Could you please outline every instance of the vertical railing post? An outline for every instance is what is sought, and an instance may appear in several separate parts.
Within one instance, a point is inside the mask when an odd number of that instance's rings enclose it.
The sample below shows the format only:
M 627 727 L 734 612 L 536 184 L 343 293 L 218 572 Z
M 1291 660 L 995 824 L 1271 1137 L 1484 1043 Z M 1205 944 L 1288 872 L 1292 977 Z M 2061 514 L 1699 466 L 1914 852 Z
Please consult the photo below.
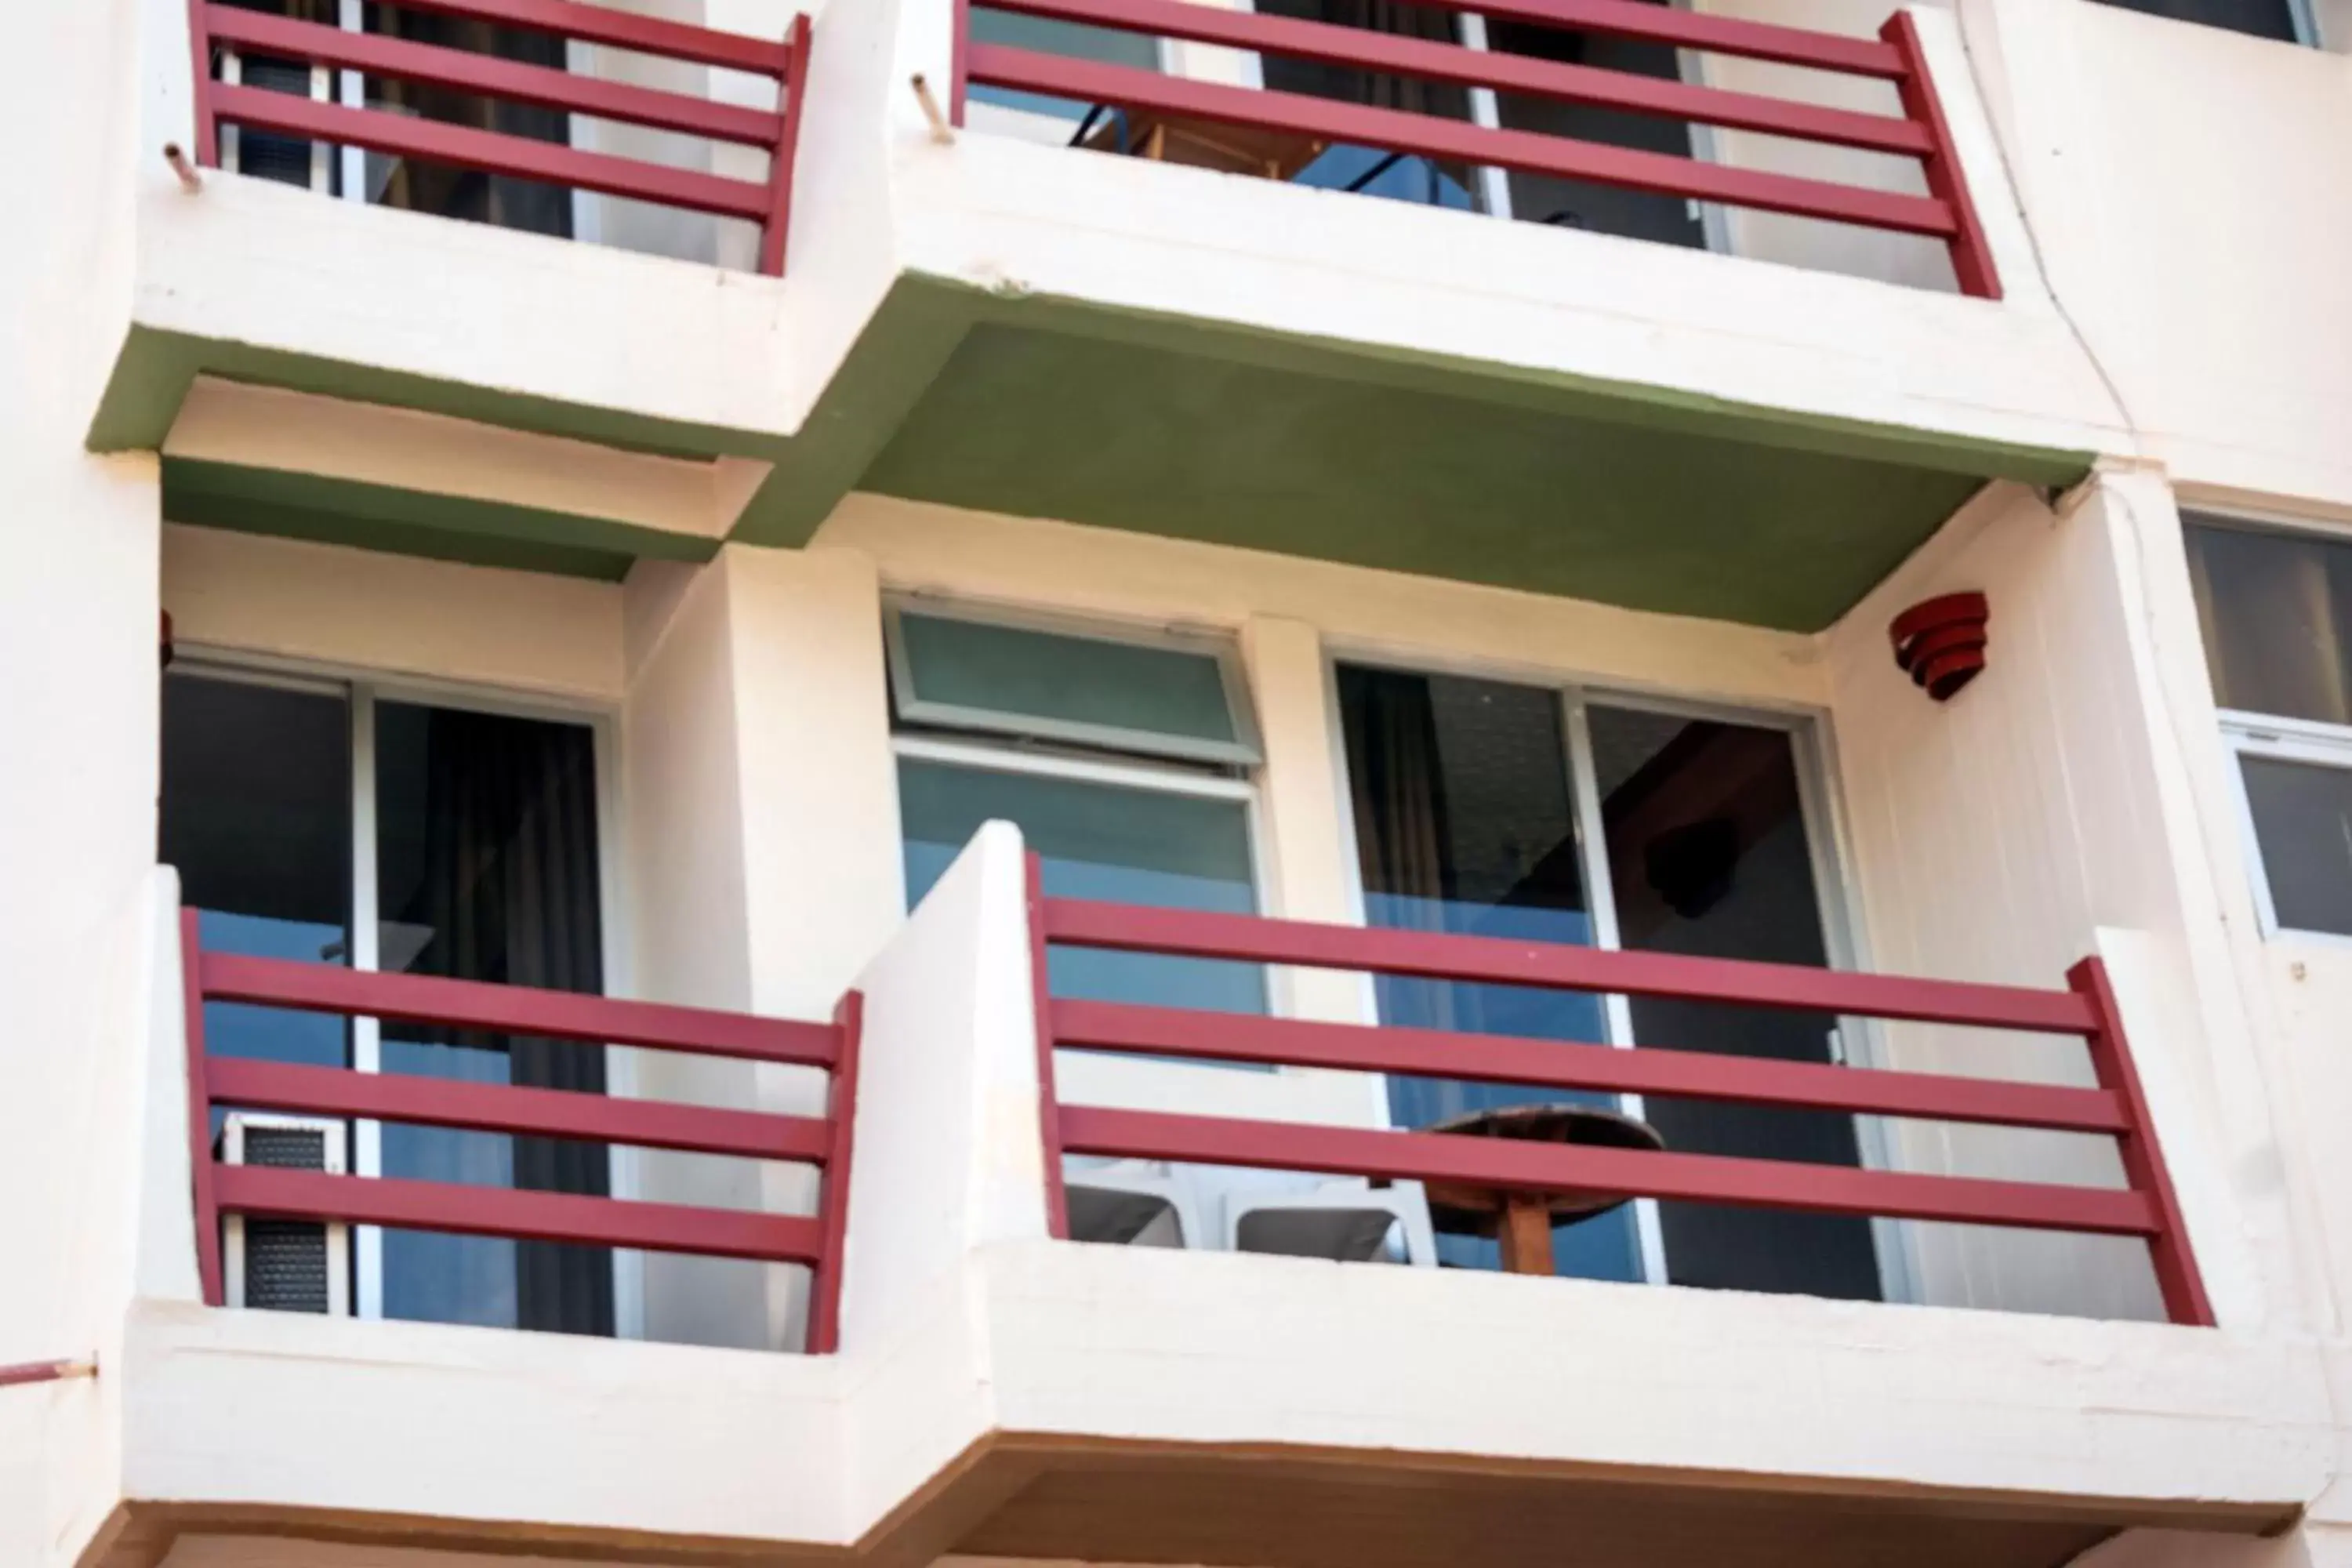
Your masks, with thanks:
M 208 0 L 188 0 L 188 20 L 193 67 L 194 153 L 198 166 L 218 167 L 217 127 L 214 107 Z
M 1058 1239 L 1067 1239 L 1068 1226 L 1059 1109 L 1055 1069 L 1055 1038 L 1052 1022 L 1049 980 L 1049 960 L 1041 856 L 1033 850 L 1025 856 L 1025 909 L 1030 936 L 1032 992 L 1036 1039 L 1040 1126 L 1045 1163 L 1044 1175 L 1049 1235 Z
M 1948 244 L 1954 271 L 1964 294 L 1997 300 L 2003 296 L 1997 268 L 1970 197 L 1969 191 L 1913 17 L 1899 8 L 1887 19 L 1879 36 L 1902 54 L 1906 70 L 1896 85 L 1906 117 L 1927 132 L 1934 147 L 1924 158 L 1924 172 L 1930 194 L 1950 207 L 1957 227 Z
M 952 0 L 952 26 L 949 116 L 950 124 L 960 129 L 965 124 L 968 85 L 971 15 L 971 0 Z
M 206 1069 L 199 911 L 184 907 L 180 921 L 180 960 L 184 994 L 192 1205 L 201 1295 L 207 1306 L 225 1306 L 218 1213 L 215 1203 L 209 1088 Z
M 771 151 L 770 210 L 761 232 L 760 271 L 767 276 L 782 276 L 785 268 L 793 173 L 812 43 L 812 24 L 804 12 L 794 18 L 788 36 L 789 60 L 785 78 L 779 83 L 781 117 L 780 139 Z
M 839 1044 L 828 1095 L 829 1142 L 822 1178 L 821 1256 L 814 1276 L 806 1350 L 813 1354 L 832 1353 L 839 1349 L 840 1309 L 844 1280 L 864 1002 L 862 992 L 846 992 L 835 1010 L 835 1020 Z
M 2197 1265 L 2183 1215 L 2162 1152 L 2156 1126 L 2123 1027 L 2121 1016 L 2103 960 L 2094 955 L 2080 962 L 2068 972 L 2068 985 L 2090 1005 L 2095 1021 L 2086 1041 L 2096 1082 L 2121 1100 L 2129 1127 L 2116 1137 L 2128 1184 L 2153 1203 L 2160 1228 L 2149 1242 L 2158 1283 L 2170 1321 L 2189 1326 L 2213 1326 L 2216 1320 Z

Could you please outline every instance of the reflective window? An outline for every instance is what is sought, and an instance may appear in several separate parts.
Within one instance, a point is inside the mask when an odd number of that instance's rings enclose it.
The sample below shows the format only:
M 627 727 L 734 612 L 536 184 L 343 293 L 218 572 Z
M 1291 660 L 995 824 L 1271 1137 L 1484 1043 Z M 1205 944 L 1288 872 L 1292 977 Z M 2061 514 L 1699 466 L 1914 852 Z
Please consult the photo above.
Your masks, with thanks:
M 1491 680 L 1342 666 L 1338 678 L 1367 920 L 1390 928 L 1800 964 L 1825 965 L 1829 958 L 1792 731 L 1785 728 L 1696 719 Z M 1661 1203 L 1559 1221 L 1553 1229 L 1554 1268 L 1562 1274 L 1740 1289 L 1874 1300 L 1881 1291 L 1874 1238 L 1867 1220 Z M 1580 993 L 1383 977 L 1376 986 L 1382 1022 L 1444 1030 L 1819 1062 L 1835 1059 L 1834 1018 L 1629 998 L 1614 1016 L 1606 999 Z M 1851 1166 L 1861 1163 L 1853 1119 L 1685 1100 L 1633 1100 L 1536 1087 L 1391 1078 L 1391 1113 L 1401 1127 L 1453 1123 L 1506 1107 L 1572 1103 L 1638 1116 L 1675 1151 Z M 1441 1217 L 1440 1257 L 1460 1266 L 1496 1267 L 1496 1240 Z
M 2291 929 L 2352 936 L 2352 757 L 2332 766 L 2250 752 L 2241 757 L 2243 785 L 2276 925 Z
M 2315 43 L 2309 11 L 2305 0 L 2104 0 L 2105 4 L 2146 14 L 2215 26 L 2285 42 Z
M 300 682 L 182 668 L 166 678 L 163 694 L 161 859 L 177 868 L 207 949 L 593 994 L 604 987 L 593 744 L 586 726 L 377 700 L 341 683 Z M 389 1317 L 609 1334 L 614 1326 L 612 1258 L 604 1249 L 387 1230 L 362 1271 L 359 1298 Z M 317 1065 L 603 1092 L 604 1050 L 596 1047 L 225 1004 L 205 1006 L 207 1051 Z M 609 1190 L 604 1147 L 385 1123 L 355 1163 L 364 1174 L 593 1194 Z M 352 941 L 353 899 L 373 883 L 373 942 Z M 362 837 L 362 804 L 373 816 L 373 835 Z
M 2258 530 L 2219 518 L 2186 514 L 2189 559 L 2217 705 L 2224 710 L 2223 735 L 2237 757 L 2248 840 L 2266 927 L 2352 935 L 2352 542 L 2328 536 Z
M 1051 896 L 1237 914 L 1256 913 L 1245 803 L 1046 775 L 906 760 L 900 764 L 899 782 L 909 905 L 919 902 L 984 822 L 999 818 L 1021 826 L 1028 847 L 1041 856 L 1044 889 Z M 1264 986 L 1255 965 L 1065 948 L 1049 954 L 1050 984 L 1055 995 L 1247 1012 L 1264 1011 Z
M 1250 817 L 1251 787 L 1234 770 L 1257 754 L 1245 695 L 1229 645 L 1205 639 L 1168 640 L 1027 627 L 929 610 L 892 611 L 889 625 L 908 905 L 917 905 L 986 821 L 1012 822 L 1041 860 L 1045 891 L 1054 896 L 1224 913 L 1257 913 Z M 1259 965 L 1059 948 L 1049 955 L 1049 981 L 1055 995 L 1250 1012 L 1265 1010 L 1265 984 Z
M 894 695 L 899 717 L 910 724 L 1066 742 L 1123 752 L 1200 761 L 1245 763 L 1257 761 L 1256 745 L 1229 648 L 1057 633 L 990 621 L 895 611 L 888 622 Z
M 159 858 L 180 873 L 184 903 L 198 911 L 202 941 L 213 950 L 309 963 L 348 963 L 352 854 L 350 704 L 341 689 L 218 679 L 176 670 L 163 682 Z M 347 1066 L 349 1026 L 340 1017 L 210 1002 L 204 1012 L 207 1049 L 222 1054 L 319 1066 Z

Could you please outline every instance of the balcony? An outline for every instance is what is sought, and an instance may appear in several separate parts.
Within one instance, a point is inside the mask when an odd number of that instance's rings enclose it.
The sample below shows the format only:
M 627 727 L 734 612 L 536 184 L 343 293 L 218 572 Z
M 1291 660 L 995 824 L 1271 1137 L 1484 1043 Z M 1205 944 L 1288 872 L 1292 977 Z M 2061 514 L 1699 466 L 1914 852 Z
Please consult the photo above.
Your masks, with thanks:
M 224 1277 L 223 1217 L 358 1226 L 801 1266 L 812 1272 L 803 1349 L 820 1354 L 835 1348 L 857 1050 L 857 1001 L 851 996 L 831 1026 L 816 1026 L 513 986 L 377 973 L 203 951 L 196 910 L 182 915 L 196 1259 L 203 1300 L 213 1307 L 243 1301 L 246 1282 Z M 823 1178 L 817 1215 L 791 1216 L 593 1195 L 218 1161 L 222 1117 L 231 1110 L 625 1146 L 813 1167 Z M 831 1085 L 823 1116 L 793 1116 L 292 1064 L 207 1052 L 205 1005 L 217 1003 L 412 1024 L 484 1036 L 562 1041 L 576 1051 L 620 1047 L 824 1071 Z
M 563 209 L 573 194 L 597 195 L 754 225 L 758 271 L 782 274 L 789 226 L 793 167 L 807 77 L 811 25 L 803 15 L 780 43 L 564 0 L 438 0 L 404 8 L 443 26 L 425 42 L 401 33 L 335 26 L 215 0 L 199 0 L 189 10 L 194 78 L 194 160 L 200 167 L 242 166 L 342 198 L 389 201 L 531 228 L 530 201 L 552 194 L 556 232 L 572 231 L 604 215 Z M 773 108 L 754 110 L 712 97 L 635 85 L 626 74 L 677 72 L 690 67 L 730 72 L 772 83 Z M 573 115 L 615 127 L 664 132 L 698 145 L 660 148 L 668 158 L 586 150 L 562 133 Z M 592 74 L 530 61 L 499 28 L 512 28 L 552 47 L 552 58 L 583 46 L 644 63 Z M 702 172 L 711 144 L 749 147 L 765 157 L 766 177 L 756 182 Z M 546 123 L 530 123 L 522 110 L 552 111 Z
M 1167 912 L 1042 898 L 1017 834 L 986 828 L 825 1025 L 210 954 L 160 918 L 139 1272 L 124 1346 L 126 1543 L 229 1527 L 467 1544 L 561 1543 L 628 1562 L 677 1545 L 1131 1560 L 1171 1550 L 1211 1564 L 1404 1560 L 1471 1531 L 1509 1563 L 1546 1561 L 1562 1530 L 1637 1553 L 1659 1539 L 1741 1565 L 1781 1529 L 1805 1530 L 1818 1563 L 2051 1565 L 2132 1524 L 2254 1532 L 2289 1520 L 2330 1464 L 2332 1432 L 2308 1352 L 2216 1319 L 2156 1131 L 2172 1089 L 2143 1083 L 2104 963 L 2087 959 L 2064 989 L 2023 990 Z M 2121 1237 L 2141 1245 L 2167 1324 L 1769 1296 L 1195 1248 L 1073 1243 L 1061 1188 L 1092 1157 L 1543 1194 L 1635 1195 Z M 1038 994 L 1048 949 L 1077 947 L 1813 1009 L 2070 1037 L 2088 1045 L 2092 1083 L 2032 1084 L 1062 1000 Z M 401 1227 L 747 1258 L 814 1269 L 802 1355 L 266 1311 L 226 1311 L 217 1218 Z M 2001 1178 L 1536 1144 L 1269 1119 L 1273 1065 L 1336 1074 L 1437 1073 L 1521 1085 L 1541 1100 L 1593 1089 L 2074 1133 L 2121 1150 L 2116 1182 L 2041 1179 L 2022 1142 Z M 229 1111 L 556 1137 L 821 1166 L 821 1194 L 807 1213 L 758 1213 L 222 1163 L 214 1123 Z M 205 1002 L 352 1015 L 826 1072 L 833 1089 L 812 1115 L 436 1081 L 229 1058 L 204 1048 Z M 1077 1051 L 1206 1058 L 1214 1085 L 1173 1110 L 1097 1100 L 1055 1084 Z M 323 1400 L 398 1450 L 397 1465 L 303 1436 Z M 2264 1444 L 2183 1442 L 2183 1426 L 2261 1414 Z M 1417 1502 L 1409 1521 L 1371 1505 L 1402 1481 Z M 1490 1533 L 1502 1515 L 1535 1521 L 1520 1547 Z
M 1338 149 L 1369 149 L 1388 155 L 1343 183 L 1349 192 L 1373 188 L 1402 158 L 1423 165 L 1433 193 L 1441 168 L 1489 169 L 1927 237 L 1945 246 L 1960 292 L 1997 300 L 2003 292 L 1912 16 L 1898 10 L 1875 43 L 1807 29 L 1670 9 L 1626 0 L 1536 0 L 1479 14 L 1536 29 L 1535 41 L 1623 40 L 1893 85 L 1903 110 L 1899 116 L 1856 111 L 1545 58 L 1426 40 L 1411 35 L 1161 0 L 1004 0 L 988 11 L 1120 35 L 1245 50 L 1264 61 L 1296 61 L 1467 89 L 1489 106 L 1496 93 L 1891 155 L 1915 163 L 1929 195 L 1767 172 L 1552 132 L 1491 125 L 1492 112 L 1466 121 L 1289 91 L 1224 85 L 976 39 L 970 0 L 959 0 L 954 115 L 962 125 L 971 86 L 1094 105 L 1071 144 L 1277 179 L 1304 178 Z M 1468 205 L 1467 186 L 1448 182 Z

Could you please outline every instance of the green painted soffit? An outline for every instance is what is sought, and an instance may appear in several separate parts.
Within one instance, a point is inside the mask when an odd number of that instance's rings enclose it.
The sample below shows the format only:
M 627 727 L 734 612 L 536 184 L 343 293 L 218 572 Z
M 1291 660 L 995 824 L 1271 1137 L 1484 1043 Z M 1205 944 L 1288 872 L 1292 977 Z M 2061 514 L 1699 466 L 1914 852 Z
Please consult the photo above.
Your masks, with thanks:
M 1796 630 L 1829 626 L 1990 479 L 2064 487 L 2088 472 L 2091 457 L 1760 409 L 1654 388 L 1618 386 L 1075 306 L 1066 301 L 954 291 L 974 300 L 974 319 L 855 488 L 915 500 L 1053 519 Z
M 908 273 L 870 318 L 802 431 L 793 437 L 675 422 L 134 326 L 89 437 L 94 450 L 156 448 L 199 372 L 684 458 L 743 455 L 776 464 L 732 536 L 750 544 L 802 545 L 851 489 L 1230 544 L 1796 630 L 1828 625 L 1989 479 L 2067 487 L 2089 471 L 2090 455 L 1801 415 L 1651 386 L 1604 382 L 1002 291 Z M 330 538 L 316 509 L 355 504 L 378 547 L 612 576 L 639 553 L 676 553 L 680 542 L 572 518 L 393 493 L 278 495 L 266 483 L 182 470 L 166 476 L 180 520 Z
M 495 566 L 620 581 L 635 560 L 647 556 L 703 561 L 716 552 L 717 542 L 589 517 L 272 469 L 166 457 L 162 462 L 163 511 L 168 521 Z

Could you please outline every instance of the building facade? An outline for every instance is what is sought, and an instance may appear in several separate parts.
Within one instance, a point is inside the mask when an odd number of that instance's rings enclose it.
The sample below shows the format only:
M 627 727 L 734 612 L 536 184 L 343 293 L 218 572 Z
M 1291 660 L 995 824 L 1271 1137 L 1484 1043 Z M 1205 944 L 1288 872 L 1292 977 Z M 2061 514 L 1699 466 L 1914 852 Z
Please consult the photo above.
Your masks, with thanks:
M 0 1568 L 474 1568 L 522 1557 L 603 1563 L 1766 1564 L 2303 1568 L 2351 1564 L 2352 876 L 2352 6 L 2344 0 L 93 0 L 21 15 L 3 285 L 0 805 Z

